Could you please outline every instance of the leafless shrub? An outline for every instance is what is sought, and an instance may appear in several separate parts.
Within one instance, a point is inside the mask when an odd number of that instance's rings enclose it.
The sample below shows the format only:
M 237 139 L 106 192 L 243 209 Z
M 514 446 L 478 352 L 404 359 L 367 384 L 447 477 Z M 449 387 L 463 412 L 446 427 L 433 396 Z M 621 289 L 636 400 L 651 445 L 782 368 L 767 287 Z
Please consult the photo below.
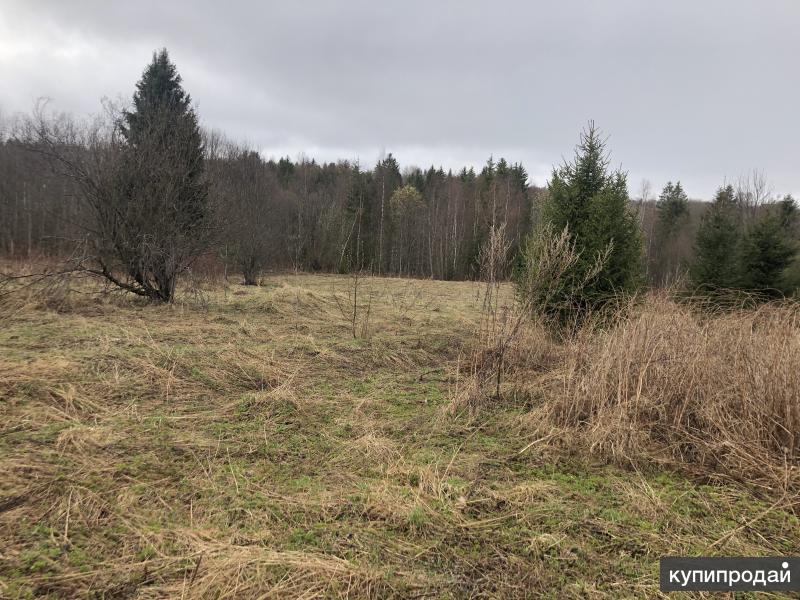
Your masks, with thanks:
M 354 270 L 349 276 L 349 286 L 344 295 L 337 293 L 335 286 L 331 293 L 342 317 L 349 325 L 354 339 L 361 337 L 367 339 L 371 336 L 370 323 L 371 310 L 374 292 L 371 288 L 367 291 L 363 290 L 364 274 L 361 270 Z M 366 294 L 366 301 L 363 300 Z
M 739 178 L 736 184 L 736 199 L 745 221 L 745 225 L 748 225 L 755 220 L 762 206 L 769 202 L 773 194 L 773 190 L 766 177 L 763 171 L 753 170 Z
M 225 240 L 224 251 L 226 263 L 229 259 L 243 276 L 245 285 L 257 285 L 271 257 L 280 254 L 281 249 L 274 230 L 276 200 L 280 195 L 276 175 L 261 158 L 257 152 L 229 142 L 221 141 L 211 162 L 214 171 L 213 184 L 219 206 L 218 227 L 221 237 Z
M 603 252 L 594 257 L 590 267 L 577 279 L 568 276 L 582 257 L 576 249 L 567 227 L 557 233 L 549 223 L 543 223 L 540 228 L 528 241 L 522 253 L 522 266 L 516 277 L 516 291 L 519 302 L 528 309 L 534 318 L 550 326 L 557 326 L 565 331 L 572 331 L 580 322 L 579 300 L 583 291 L 603 270 L 613 249 L 613 242 L 609 243 Z
M 349 279 L 350 285 L 343 298 L 334 289 L 332 295 L 344 320 L 348 322 L 354 339 L 360 337 L 367 339 L 370 335 L 370 317 L 374 292 L 371 288 L 367 293 L 367 303 L 363 302 L 363 292 L 361 288 L 364 278 L 362 243 L 363 194 L 358 194 L 359 205 L 352 223 L 350 236 L 343 243 L 340 254 L 340 266 L 344 266 L 344 260 L 347 255 L 350 268 Z M 347 254 L 351 235 L 356 235 L 353 242 L 354 250 L 352 255 Z M 358 298 L 361 292 L 361 299 Z
M 187 273 L 184 294 L 190 303 L 205 310 L 209 309 L 210 303 L 210 298 L 207 292 L 205 282 L 202 273 L 195 273 L 193 269 L 187 268 Z
M 481 316 L 477 334 L 477 342 L 472 352 L 469 376 L 460 387 L 456 386 L 451 409 L 457 411 L 465 408 L 470 412 L 476 411 L 487 401 L 500 399 L 502 378 L 507 366 L 505 360 L 507 352 L 516 344 L 529 311 L 525 303 L 515 303 L 513 297 L 507 297 L 505 303 L 501 298 L 502 275 L 508 269 L 510 242 L 506 236 L 504 225 L 491 227 L 489 238 L 481 250 L 479 256 L 480 271 L 484 283 Z
M 28 305 L 59 312 L 67 310 L 71 299 L 72 285 L 70 277 L 63 273 L 45 271 L 29 276 L 20 275 L 10 276 L 0 276 L 0 315 L 8 315 Z

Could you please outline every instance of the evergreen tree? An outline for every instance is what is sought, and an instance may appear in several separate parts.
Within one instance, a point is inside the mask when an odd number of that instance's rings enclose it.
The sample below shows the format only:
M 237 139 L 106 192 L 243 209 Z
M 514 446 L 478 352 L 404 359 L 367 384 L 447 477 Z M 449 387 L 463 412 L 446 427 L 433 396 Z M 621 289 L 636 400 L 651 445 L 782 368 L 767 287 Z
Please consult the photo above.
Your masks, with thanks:
M 690 269 L 691 282 L 697 287 L 730 289 L 738 286 L 741 278 L 739 269 L 738 252 L 741 235 L 741 225 L 735 191 L 732 186 L 729 185 L 718 190 L 713 202 L 701 219 L 695 242 L 695 257 Z
M 397 160 L 389 153 L 387 157 L 380 161 L 375 168 L 373 181 L 375 188 L 374 196 L 379 207 L 377 212 L 378 222 L 378 242 L 376 267 L 379 275 L 384 271 L 388 260 L 392 233 L 390 229 L 391 222 L 387 217 L 388 202 L 395 190 L 402 185 L 402 178 Z
M 553 305 L 558 307 L 562 322 L 602 308 L 618 294 L 635 293 L 641 282 L 642 241 L 635 218 L 630 211 L 625 172 L 608 170 L 609 159 L 599 132 L 591 122 L 588 129 L 583 132 L 573 160 L 554 170 L 549 184 L 549 195 L 542 208 L 542 224 L 546 230 L 558 234 L 567 228 L 578 259 L 564 275 L 565 281 L 558 285 L 575 296 L 569 303 L 571 309 L 565 310 L 563 298 L 554 298 Z M 602 266 L 594 276 L 588 275 L 598 267 L 598 259 L 605 256 Z M 572 294 L 580 286 L 580 294 Z M 534 244 L 530 247 L 539 247 L 543 244 Z
M 124 112 L 120 125 L 120 157 L 115 174 L 104 194 L 105 202 L 96 205 L 98 251 L 102 274 L 129 291 L 161 301 L 172 301 L 177 278 L 207 246 L 209 229 L 208 186 L 204 176 L 203 146 L 196 116 L 191 106 L 191 98 L 181 87 L 181 78 L 165 49 L 155 53 L 136 88 L 132 110 Z
M 405 178 L 404 184 L 411 185 L 421 192 L 425 190 L 424 189 L 426 184 L 426 178 L 421 169 L 417 168 L 412 168 Z
M 688 215 L 688 198 L 681 185 L 680 180 L 674 185 L 670 182 L 667 183 L 656 203 L 658 219 L 657 223 L 658 231 L 657 235 L 667 238 L 673 235 Z
M 782 227 L 786 235 L 793 245 L 796 250 L 800 247 L 800 233 L 798 230 L 798 224 L 800 224 L 800 212 L 795 201 L 791 195 L 787 195 L 782 200 L 778 202 L 778 212 Z M 784 273 L 784 286 L 787 294 L 791 293 L 796 294 L 800 289 L 800 257 L 796 253 Z
M 653 235 L 656 249 L 653 255 L 651 275 L 656 282 L 665 285 L 680 267 L 682 261 L 681 250 L 677 239 L 684 225 L 688 219 L 688 198 L 679 181 L 675 184 L 668 182 L 662 191 L 656 203 L 657 216 Z
M 776 297 L 789 292 L 786 279 L 786 272 L 796 253 L 796 245 L 790 236 L 792 222 L 795 209 L 793 202 L 781 201 L 778 206 L 767 208 L 749 232 L 744 242 L 742 250 L 742 286 L 746 289 L 768 296 Z
M 498 176 L 502 177 L 508 174 L 510 168 L 508 163 L 505 158 L 501 157 L 499 161 L 496 166 L 496 172 Z
M 358 271 L 367 267 L 373 251 L 372 240 L 367 229 L 370 217 L 370 211 L 373 207 L 367 202 L 369 191 L 369 178 L 368 173 L 363 173 L 357 163 L 352 169 L 349 189 L 346 198 L 345 209 L 347 236 L 341 250 L 338 268 L 342 272 Z
M 492 181 L 496 172 L 496 163 L 495 163 L 492 155 L 491 154 L 482 170 L 481 174 L 487 183 Z
M 459 173 L 458 177 L 461 182 L 468 183 L 474 181 L 476 177 L 476 175 L 473 167 L 468 168 L 463 167 Z
M 528 173 L 521 163 L 515 163 L 511 168 L 512 179 L 517 189 L 522 192 L 526 192 L 528 185 Z
M 440 183 L 444 178 L 444 174 L 440 167 L 438 171 L 432 165 L 425 173 L 424 177 L 424 181 L 422 185 L 417 188 L 424 192 L 430 188 Z
M 796 203 L 791 195 L 788 195 L 778 202 L 779 218 L 782 226 L 787 234 L 792 238 L 796 233 L 796 228 L 798 221 L 798 208 Z
M 281 185 L 284 189 L 287 189 L 294 175 L 295 170 L 295 166 L 287 155 L 287 157 L 281 157 L 278 162 L 277 165 L 278 178 Z

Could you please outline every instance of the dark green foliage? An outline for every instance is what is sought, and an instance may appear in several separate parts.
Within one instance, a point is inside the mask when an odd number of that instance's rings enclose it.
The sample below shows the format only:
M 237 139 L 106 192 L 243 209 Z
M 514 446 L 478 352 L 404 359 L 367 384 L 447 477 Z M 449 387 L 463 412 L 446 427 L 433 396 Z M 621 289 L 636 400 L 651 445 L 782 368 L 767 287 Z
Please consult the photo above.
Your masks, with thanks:
M 368 198 L 370 181 L 369 173 L 362 172 L 357 164 L 353 169 L 349 188 L 346 199 L 347 236 L 342 246 L 338 269 L 341 272 L 359 271 L 368 267 L 368 257 L 373 256 L 372 240 L 365 231 L 365 223 L 369 222 L 370 216 L 369 212 L 371 205 L 367 202 Z
M 388 203 L 394 191 L 402 185 L 402 178 L 397 160 L 389 153 L 387 157 L 379 161 L 374 170 L 373 182 L 374 188 L 373 197 L 377 200 L 378 210 L 372 211 L 377 218 L 377 228 L 371 223 L 371 229 L 378 231 L 377 248 L 377 259 L 376 264 L 378 275 L 387 270 L 390 262 L 390 249 L 393 235 L 392 223 L 388 216 Z
M 134 185 L 138 182 L 133 175 L 143 175 L 136 171 L 157 169 L 146 178 L 163 187 L 166 181 L 175 180 L 166 203 L 157 197 L 157 193 L 144 194 L 136 198 L 137 189 L 131 189 L 128 198 L 131 202 L 144 201 L 154 209 L 166 209 L 177 230 L 190 231 L 196 226 L 202 224 L 206 216 L 207 187 L 202 178 L 204 165 L 202 142 L 196 116 L 191 106 L 191 98 L 183 89 L 175 65 L 170 62 L 167 51 L 163 49 L 154 55 L 137 86 L 133 99 L 133 111 L 124 111 L 124 122 L 121 129 L 127 144 L 124 155 L 124 169 Z
M 692 283 L 697 287 L 712 293 L 730 290 L 754 293 L 763 298 L 778 297 L 792 292 L 798 287 L 798 276 L 793 270 L 796 266 L 797 244 L 796 240 L 797 208 L 791 197 L 761 207 L 754 221 L 745 232 L 742 220 L 742 211 L 733 188 L 729 185 L 718 190 L 714 201 L 702 218 L 695 245 L 696 256 L 691 268 Z
M 790 236 L 797 210 L 790 198 L 788 202 L 784 200 L 771 210 L 767 209 L 751 229 L 744 240 L 742 251 L 742 288 L 767 296 L 778 297 L 790 291 L 786 276 L 786 272 L 796 253 L 796 244 Z
M 295 172 L 295 167 L 291 160 L 287 157 L 281 157 L 277 164 L 278 178 L 281 185 L 285 190 L 287 188 Z
M 797 234 L 797 226 L 799 218 L 797 204 L 791 195 L 787 195 L 777 203 L 778 206 L 779 218 L 781 225 L 790 237 Z
M 175 125 L 184 119 L 191 130 L 193 124 L 196 128 L 196 119 L 191 108 L 191 98 L 181 86 L 181 79 L 174 64 L 170 62 L 166 48 L 154 53 L 152 61 L 145 70 L 140 81 L 136 85 L 137 90 L 133 97 L 133 110 L 123 112 L 126 125 L 123 129 L 124 134 L 129 143 L 134 146 L 144 141 L 161 119 L 169 119 Z
M 609 171 L 609 161 L 603 141 L 595 126 L 591 124 L 581 135 L 574 160 L 554 170 L 549 185 L 549 195 L 542 208 L 541 223 L 535 235 L 542 235 L 544 225 L 552 236 L 568 229 L 571 247 L 577 258 L 561 276 L 565 280 L 556 287 L 573 292 L 568 307 L 557 294 L 551 305 L 560 313 L 560 321 L 570 321 L 602 308 L 618 295 L 635 293 L 641 284 L 642 242 L 637 224 L 629 209 L 626 175 L 621 171 Z M 547 247 L 547 243 L 539 244 L 533 243 L 530 248 Z M 598 257 L 604 257 L 598 271 Z M 517 277 L 518 283 L 525 277 Z
M 666 285 L 677 276 L 685 259 L 685 255 L 690 246 L 688 242 L 682 243 L 681 238 L 689 218 L 689 200 L 679 181 L 674 185 L 668 181 L 656 203 L 656 220 L 653 234 L 655 246 L 655 251 L 651 260 L 651 279 L 661 285 Z
M 97 205 L 102 273 L 129 291 L 161 301 L 172 301 L 177 277 L 205 247 L 209 227 L 208 188 L 204 176 L 203 148 L 196 116 L 191 106 L 191 99 L 181 86 L 181 78 L 164 49 L 155 54 L 137 86 L 131 111 L 125 111 L 120 125 L 121 137 L 120 151 L 116 174 L 106 191 L 104 204 Z M 120 270 L 125 273 L 125 280 L 118 279 Z
M 404 179 L 404 183 L 414 186 L 417 190 L 422 191 L 425 189 L 426 177 L 423 173 L 420 168 L 413 168 Z M 433 167 L 430 168 L 433 170 Z
M 674 185 L 669 181 L 664 188 L 656 204 L 658 217 L 657 224 L 657 236 L 664 238 L 672 237 L 688 216 L 688 198 L 681 185 L 680 180 Z
M 702 218 L 695 242 L 695 257 L 690 269 L 690 276 L 693 285 L 708 291 L 737 288 L 740 283 L 739 256 L 739 246 L 741 238 L 741 224 L 738 205 L 733 187 L 729 185 L 718 190 L 712 204 Z
M 476 180 L 476 175 L 473 167 L 468 168 L 463 167 L 459 174 L 459 179 L 463 182 L 470 182 Z

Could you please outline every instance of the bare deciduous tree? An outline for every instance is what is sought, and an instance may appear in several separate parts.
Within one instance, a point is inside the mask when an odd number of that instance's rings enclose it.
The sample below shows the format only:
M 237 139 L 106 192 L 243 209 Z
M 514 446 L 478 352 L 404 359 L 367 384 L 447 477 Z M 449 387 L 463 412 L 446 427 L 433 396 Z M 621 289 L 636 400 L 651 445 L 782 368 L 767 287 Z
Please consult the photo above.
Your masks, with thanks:
M 278 205 L 277 197 L 281 195 L 276 175 L 270 171 L 257 152 L 228 144 L 223 152 L 224 168 L 219 169 L 214 178 L 214 189 L 218 202 L 223 208 L 218 215 L 220 233 L 225 241 L 226 259 L 230 258 L 243 276 L 245 285 L 257 285 L 261 275 L 273 255 L 279 252 L 274 229 L 274 214 Z
M 773 194 L 773 190 L 766 177 L 763 171 L 755 169 L 739 178 L 736 187 L 736 198 L 741 210 L 744 221 L 745 227 L 754 222 L 761 207 L 769 202 Z

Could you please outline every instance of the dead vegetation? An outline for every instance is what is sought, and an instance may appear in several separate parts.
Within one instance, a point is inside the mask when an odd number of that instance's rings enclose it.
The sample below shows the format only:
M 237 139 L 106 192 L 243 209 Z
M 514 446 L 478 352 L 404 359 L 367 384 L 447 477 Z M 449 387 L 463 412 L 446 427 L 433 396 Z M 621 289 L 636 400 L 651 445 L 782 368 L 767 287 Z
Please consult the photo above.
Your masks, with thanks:
M 0 597 L 213 598 L 256 597 L 657 597 L 657 560 L 663 554 L 787 555 L 798 554 L 797 443 L 798 310 L 787 304 L 708 317 L 662 298 L 650 298 L 614 327 L 558 341 L 545 330 L 526 324 L 505 351 L 499 399 L 493 376 L 478 411 L 450 411 L 459 357 L 468 356 L 483 325 L 481 283 L 371 278 L 370 337 L 353 337 L 352 323 L 343 319 L 335 295 L 348 281 L 329 275 L 266 276 L 262 287 L 203 284 L 203 299 L 183 290 L 174 306 L 152 306 L 117 295 L 98 297 L 76 283 L 67 305 L 54 309 L 30 292 L 5 308 L 0 350 Z M 498 307 L 510 302 L 510 288 L 497 284 Z
M 552 423 L 573 429 L 589 451 L 622 464 L 645 464 L 651 461 L 669 462 L 672 466 L 721 478 L 743 480 L 787 493 L 800 491 L 800 307 L 795 302 L 769 304 L 756 308 L 710 314 L 674 302 L 662 295 L 652 296 L 640 306 L 630 309 L 614 326 L 599 332 L 586 329 L 564 344 L 562 361 L 549 373 L 549 384 L 543 393 L 549 397 L 545 409 Z

